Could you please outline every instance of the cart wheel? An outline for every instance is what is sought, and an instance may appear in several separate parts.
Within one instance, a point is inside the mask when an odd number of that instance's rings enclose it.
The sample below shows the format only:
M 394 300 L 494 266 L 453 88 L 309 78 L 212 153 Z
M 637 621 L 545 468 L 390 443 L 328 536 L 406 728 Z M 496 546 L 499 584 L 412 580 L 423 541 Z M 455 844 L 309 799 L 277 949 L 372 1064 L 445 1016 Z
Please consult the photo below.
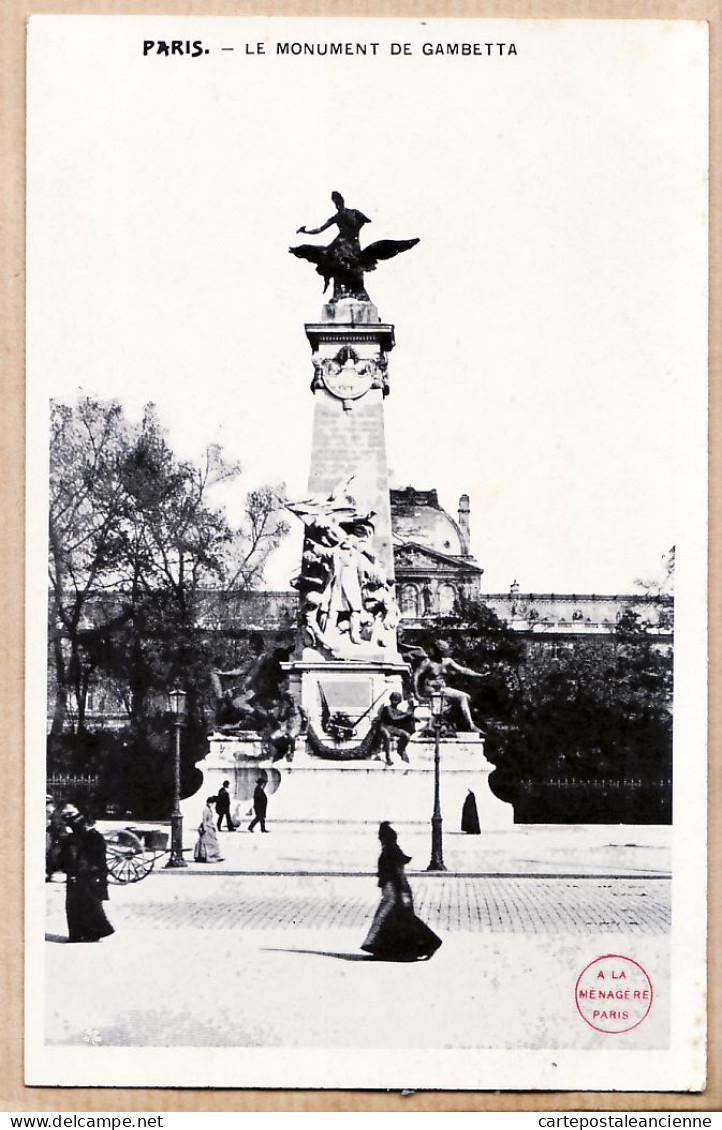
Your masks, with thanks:
M 135 834 L 125 829 L 121 829 L 111 835 L 106 842 L 106 851 L 108 878 L 113 883 L 123 885 L 140 881 L 147 876 L 154 866 L 155 856 L 145 852 L 142 842 Z
M 111 881 L 117 884 L 124 885 L 137 882 L 146 877 L 154 867 L 155 856 L 142 853 L 114 853 L 108 852 L 108 874 Z

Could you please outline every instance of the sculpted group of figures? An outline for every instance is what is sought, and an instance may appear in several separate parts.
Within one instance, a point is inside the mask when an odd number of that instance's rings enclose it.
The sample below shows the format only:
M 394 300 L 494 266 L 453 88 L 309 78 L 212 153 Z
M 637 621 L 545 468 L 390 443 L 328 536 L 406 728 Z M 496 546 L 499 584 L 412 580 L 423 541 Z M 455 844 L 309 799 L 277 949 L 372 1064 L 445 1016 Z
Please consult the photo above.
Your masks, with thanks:
M 288 649 L 276 648 L 270 653 L 265 650 L 262 635 L 252 635 L 250 641 L 251 658 L 245 666 L 229 670 L 215 670 L 211 676 L 216 702 L 216 725 L 221 732 L 251 731 L 263 734 L 274 760 L 293 757 L 296 739 L 305 727 L 306 719 L 301 709 L 289 691 L 289 683 L 282 666 L 291 653 Z
M 301 620 L 306 644 L 328 657 L 346 657 L 380 651 L 393 646 L 400 616 L 393 587 L 373 553 L 374 512 L 360 513 L 350 490 L 355 475 L 340 482 L 328 498 L 310 498 L 287 504 L 287 508 L 305 524 L 305 535 L 301 574 L 291 584 L 299 590 L 301 602 Z
M 217 722 L 219 731 L 233 734 L 250 731 L 263 734 L 273 760 L 292 760 L 297 738 L 308 730 L 308 718 L 289 690 L 289 683 L 281 664 L 288 656 L 287 650 L 277 648 L 270 653 L 265 651 L 262 636 L 251 638 L 251 660 L 245 668 L 215 672 L 213 677 L 217 695 Z M 392 691 L 386 701 L 377 706 L 370 728 L 371 741 L 366 742 L 369 757 L 383 758 L 389 765 L 394 747 L 400 759 L 408 763 L 407 747 L 417 728 L 416 705 L 428 706 L 432 693 L 442 690 L 445 704 L 444 726 L 447 730 L 480 733 L 481 729 L 472 719 L 469 694 L 453 686 L 450 681 L 456 677 L 482 679 L 486 675 L 457 663 L 450 654 L 450 646 L 444 641 L 439 641 L 427 652 L 414 648 L 415 669 L 405 702 L 400 692 Z M 322 714 L 321 726 L 329 735 L 333 732 L 328 713 Z M 350 721 L 348 737 L 354 738 L 355 725 L 364 717 Z
M 463 666 L 451 658 L 449 645 L 440 640 L 427 654 L 420 649 L 414 649 L 416 664 L 411 686 L 407 692 L 405 703 L 401 692 L 393 691 L 374 717 L 368 734 L 355 756 L 369 755 L 391 765 L 393 748 L 403 763 L 409 763 L 407 748 L 418 727 L 417 706 L 425 707 L 427 718 L 432 692 L 442 692 L 444 705 L 441 723 L 443 731 L 448 734 L 457 732 L 482 733 L 481 728 L 473 721 L 468 693 L 452 686 L 448 680 L 456 676 L 477 679 L 485 678 L 484 674 Z M 308 727 L 311 752 L 320 752 L 312 727 Z M 428 725 L 422 722 L 421 735 L 428 733 Z M 352 724 L 349 729 L 348 737 L 353 739 L 355 731 Z M 327 746 L 322 752 L 329 757 Z M 331 727 L 325 727 L 327 732 L 331 732 Z

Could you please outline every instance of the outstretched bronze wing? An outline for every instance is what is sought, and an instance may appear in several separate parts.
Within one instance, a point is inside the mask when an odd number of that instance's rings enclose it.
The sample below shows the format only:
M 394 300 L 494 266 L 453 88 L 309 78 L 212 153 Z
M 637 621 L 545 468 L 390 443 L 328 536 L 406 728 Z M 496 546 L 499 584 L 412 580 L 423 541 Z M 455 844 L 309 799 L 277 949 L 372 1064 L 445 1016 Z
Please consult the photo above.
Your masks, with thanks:
M 328 286 L 330 281 L 333 276 L 333 264 L 330 258 L 327 246 L 318 246 L 305 244 L 289 248 L 289 252 L 300 258 L 305 259 L 316 266 L 316 271 L 324 278 L 325 284 L 324 291 Z
M 402 252 L 409 250 L 419 242 L 418 238 L 400 241 L 392 240 L 380 240 L 369 245 L 360 252 L 360 263 L 363 270 L 368 271 L 375 269 L 378 261 L 390 259 Z

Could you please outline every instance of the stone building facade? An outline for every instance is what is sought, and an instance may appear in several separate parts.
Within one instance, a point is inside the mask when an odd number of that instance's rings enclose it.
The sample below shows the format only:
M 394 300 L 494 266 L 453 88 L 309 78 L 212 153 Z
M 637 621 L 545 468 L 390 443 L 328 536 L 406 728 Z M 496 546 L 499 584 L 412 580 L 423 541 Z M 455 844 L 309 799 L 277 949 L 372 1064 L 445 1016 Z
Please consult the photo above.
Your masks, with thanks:
M 611 636 L 622 613 L 634 611 L 648 624 L 660 647 L 673 646 L 673 599 L 659 599 L 636 593 L 606 595 L 521 592 L 515 581 L 506 593 L 484 593 L 482 583 L 483 570 L 471 552 L 470 501 L 466 493 L 460 497 L 455 518 L 440 505 L 437 490 L 408 487 L 390 491 L 392 535 L 397 599 L 401 614 L 401 627 L 412 633 L 458 614 L 464 601 L 484 601 L 498 616 L 525 639 L 528 650 L 557 653 L 574 646 L 582 638 Z M 251 634 L 262 634 L 269 642 L 293 645 L 298 615 L 298 595 L 293 591 L 207 592 L 198 625 L 212 638 L 216 632 L 239 641 L 241 647 Z M 89 726 L 114 730 L 126 724 L 127 716 L 116 688 L 97 683 L 89 690 L 86 714 Z M 48 720 L 52 719 L 54 701 L 53 664 L 49 663 Z M 107 612 L 108 596 L 102 598 Z
M 408 624 L 425 624 L 433 617 L 454 615 L 465 601 L 479 600 L 483 570 L 476 561 L 470 550 L 469 499 L 465 494 L 459 499 L 458 522 L 440 506 L 436 490 L 421 491 L 410 487 L 390 492 L 397 598 L 402 618 Z
M 427 627 L 437 619 L 452 616 L 459 611 L 464 601 L 482 601 L 513 629 L 535 643 L 545 640 L 551 643 L 587 636 L 612 634 L 621 615 L 627 611 L 637 612 L 661 642 L 672 645 L 673 607 L 671 598 L 662 599 L 637 593 L 603 595 L 576 593 L 569 594 L 522 592 L 515 581 L 507 593 L 484 592 L 482 582 L 483 571 L 470 550 L 470 499 L 465 493 L 460 497 L 456 519 L 441 507 L 436 490 L 418 490 L 408 487 L 390 492 L 397 596 L 404 626 L 410 629 Z

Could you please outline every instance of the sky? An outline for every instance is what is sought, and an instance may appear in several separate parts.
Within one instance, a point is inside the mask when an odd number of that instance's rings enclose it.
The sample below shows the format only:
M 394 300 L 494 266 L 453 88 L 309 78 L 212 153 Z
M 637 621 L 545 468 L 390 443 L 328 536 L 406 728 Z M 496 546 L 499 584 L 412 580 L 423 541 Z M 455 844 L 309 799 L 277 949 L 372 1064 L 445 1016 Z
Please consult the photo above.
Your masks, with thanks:
M 676 542 L 679 562 L 703 529 L 706 450 L 706 32 L 703 24 L 659 22 L 144 19 L 33 18 L 30 28 L 28 170 L 28 409 L 30 436 L 42 451 L 48 397 L 71 402 L 80 393 L 121 399 L 132 417 L 153 400 L 178 454 L 195 458 L 212 442 L 243 463 L 245 485 L 284 481 L 292 498 L 306 494 L 313 408 L 311 355 L 303 324 L 320 320 L 323 283 L 310 265 L 287 254 L 291 243 L 327 241 L 294 235 L 299 225 L 318 226 L 331 215 L 333 189 L 372 219 L 361 240 L 420 238 L 419 245 L 367 276 L 367 288 L 384 321 L 396 325 L 385 421 L 391 485 L 437 488 L 442 505 L 455 514 L 460 493 L 470 495 L 472 542 L 486 592 L 506 591 L 515 579 L 524 591 L 618 593 L 659 572 L 662 557 Z M 334 57 L 276 55 L 278 41 L 377 43 L 377 55 Z M 516 53 L 460 57 L 423 54 L 423 43 L 515 43 Z M 299 530 L 268 565 L 268 587 L 285 588 L 298 563 Z M 200 57 L 143 55 L 143 40 L 200 39 L 209 53 Z M 243 499 L 237 487 L 217 500 L 237 515 Z M 411 55 L 391 56 L 391 43 L 409 43 Z

